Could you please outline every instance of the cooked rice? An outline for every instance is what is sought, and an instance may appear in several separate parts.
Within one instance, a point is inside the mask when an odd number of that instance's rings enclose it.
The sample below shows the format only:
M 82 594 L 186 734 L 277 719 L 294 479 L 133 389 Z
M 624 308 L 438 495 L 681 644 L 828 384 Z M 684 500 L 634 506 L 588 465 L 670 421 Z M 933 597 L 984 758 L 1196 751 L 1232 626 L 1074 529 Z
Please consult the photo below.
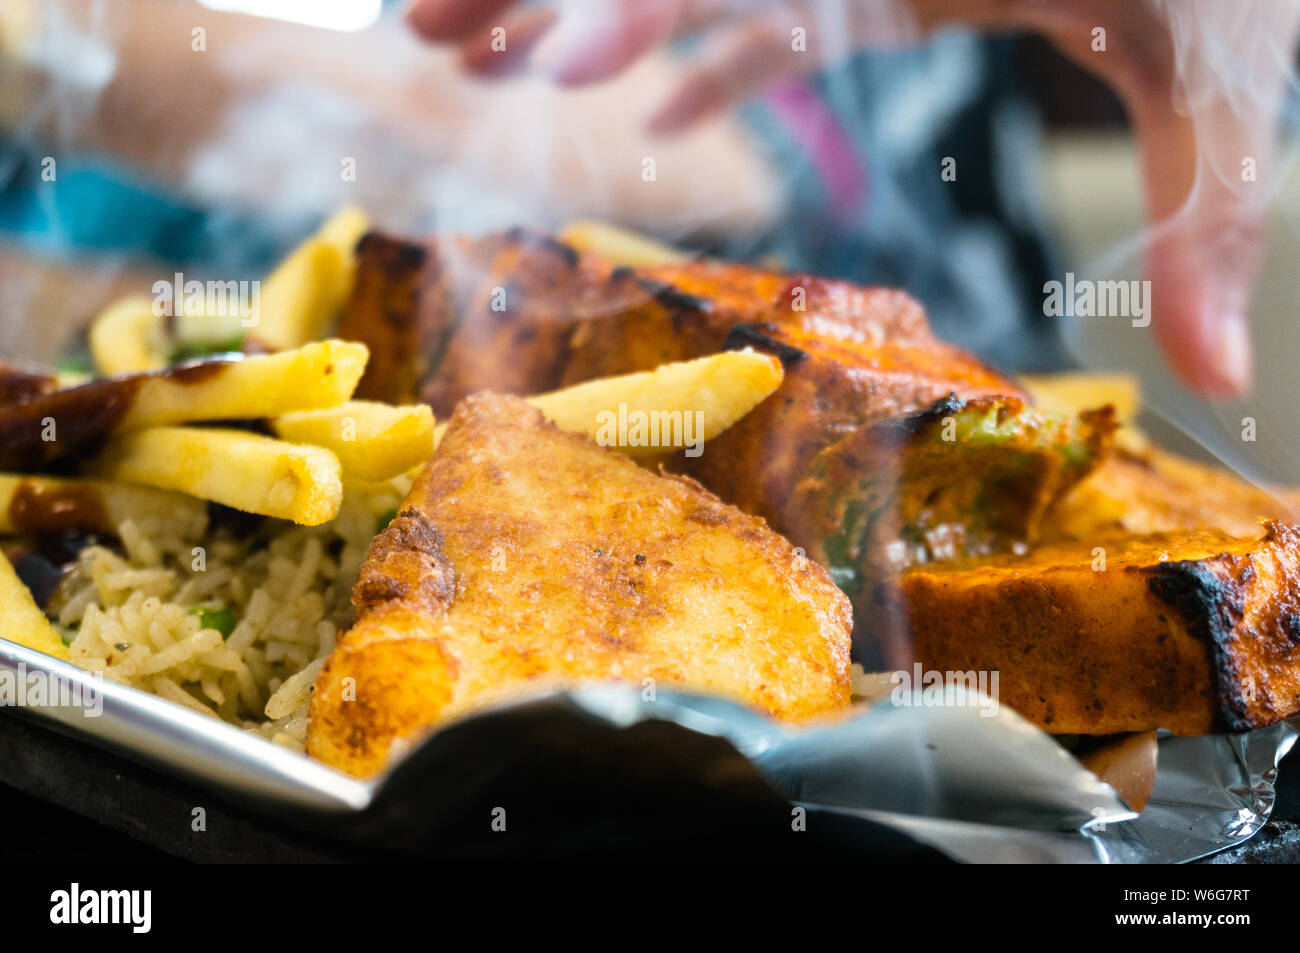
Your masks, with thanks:
M 351 616 L 350 592 L 381 517 L 398 506 L 412 483 L 409 476 L 364 489 L 348 489 L 336 520 L 314 528 L 267 520 L 267 528 L 250 538 L 238 538 L 227 530 L 209 530 L 204 512 L 180 514 L 168 525 L 138 526 L 130 520 L 119 526 L 120 549 L 96 545 L 84 550 L 59 593 L 55 620 L 71 634 L 70 654 L 73 664 L 239 726 L 299 751 L 305 743 L 307 708 L 314 679 Z M 236 624 L 228 637 L 202 624 L 194 608 L 231 609 Z

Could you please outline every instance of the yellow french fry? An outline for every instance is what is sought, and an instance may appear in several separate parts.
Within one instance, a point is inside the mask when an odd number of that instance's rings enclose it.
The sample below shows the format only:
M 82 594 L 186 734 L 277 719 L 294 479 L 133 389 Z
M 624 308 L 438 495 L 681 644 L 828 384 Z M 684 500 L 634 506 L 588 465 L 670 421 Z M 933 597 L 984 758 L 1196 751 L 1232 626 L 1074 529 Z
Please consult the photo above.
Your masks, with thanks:
M 649 456 L 686 448 L 690 453 L 737 421 L 778 388 L 784 376 L 780 363 L 775 357 L 747 349 L 724 352 L 689 361 L 666 364 L 650 371 L 594 380 L 550 393 L 523 398 L 563 431 L 585 434 L 593 440 L 632 456 Z M 445 423 L 435 427 L 435 444 L 440 441 L 446 427 Z
M 10 641 L 64 660 L 69 659 L 69 653 L 59 634 L 36 603 L 32 593 L 17 575 L 10 561 L 0 552 L 0 620 L 0 638 Z
M 355 267 L 354 247 L 370 224 L 362 210 L 348 206 L 330 218 L 315 234 L 300 245 L 262 282 L 256 319 L 249 335 L 266 348 L 274 351 L 297 347 L 320 338 L 327 332 L 350 293 Z
M 345 259 L 352 259 L 355 248 L 360 239 L 371 227 L 370 219 L 363 210 L 356 206 L 345 206 L 333 214 L 318 230 L 316 236 L 334 246 Z
M 615 265 L 631 267 L 644 267 L 678 263 L 690 260 L 692 256 L 635 232 L 602 222 L 581 220 L 570 223 L 560 234 L 561 240 L 576 249 L 594 254 Z
M 329 339 L 273 355 L 259 355 L 228 363 L 214 362 L 197 364 L 144 380 L 133 402 L 116 429 L 122 431 L 187 422 L 269 417 L 293 411 L 336 406 L 351 397 L 364 370 L 369 353 L 363 344 Z
M 127 433 L 113 440 L 87 469 L 101 478 L 173 490 L 248 512 L 289 520 L 304 525 L 318 525 L 334 518 L 342 500 L 341 467 L 335 454 L 321 447 L 294 444 L 244 431 L 210 428 L 158 427 Z
M 0 534 L 37 534 L 76 530 L 112 533 L 128 519 L 147 529 L 171 526 L 192 526 L 205 515 L 205 507 L 201 502 L 184 495 L 148 487 L 101 480 L 0 473 Z
M 285 414 L 271 421 L 271 428 L 278 436 L 288 441 L 328 448 L 338 457 L 345 477 L 370 482 L 382 482 L 402 474 L 428 460 L 432 453 L 434 421 L 431 409 L 426 405 L 395 406 L 374 401 L 349 401 L 334 408 Z
M 164 342 L 163 318 L 155 313 L 153 300 L 144 296 L 132 296 L 120 300 L 109 306 L 91 323 L 88 334 L 89 350 L 97 368 L 104 377 L 151 371 L 166 366 L 167 350 Z
M 0 444 L 0 469 L 18 471 L 39 469 L 43 463 L 100 445 L 107 438 L 127 431 L 183 423 L 273 417 L 284 413 L 337 406 L 350 398 L 365 368 L 369 353 L 362 343 L 329 340 L 278 354 L 204 361 L 140 375 L 94 380 L 78 387 L 56 391 L 0 409 L 0 421 L 6 437 Z

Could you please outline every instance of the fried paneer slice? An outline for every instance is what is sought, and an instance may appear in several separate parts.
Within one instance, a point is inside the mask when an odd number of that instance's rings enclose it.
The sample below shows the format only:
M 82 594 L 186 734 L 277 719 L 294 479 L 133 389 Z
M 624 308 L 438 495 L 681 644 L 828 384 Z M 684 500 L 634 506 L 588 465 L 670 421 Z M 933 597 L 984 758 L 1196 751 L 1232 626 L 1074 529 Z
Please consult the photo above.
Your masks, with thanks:
M 837 710 L 848 704 L 851 609 L 824 571 L 759 521 L 723 503 L 689 479 L 655 474 L 577 435 L 562 433 L 518 398 L 480 393 L 461 402 L 435 455 L 389 527 L 376 538 L 352 595 L 357 618 L 317 678 L 309 720 L 308 753 L 353 775 L 367 776 L 383 768 L 394 740 L 414 738 L 445 720 L 524 691 L 588 680 L 620 680 L 663 688 L 684 687 L 734 698 L 780 719 L 799 719 Z
M 1235 538 L 1216 532 L 1157 534 L 1045 546 L 1028 555 L 919 566 L 904 573 L 881 604 L 911 626 L 911 654 L 890 660 L 897 664 L 919 663 L 928 670 L 999 672 L 998 699 L 1052 733 L 1100 735 L 1163 728 L 1180 735 L 1248 731 L 1300 714 L 1300 528 L 1291 523 L 1267 522 L 1262 538 Z

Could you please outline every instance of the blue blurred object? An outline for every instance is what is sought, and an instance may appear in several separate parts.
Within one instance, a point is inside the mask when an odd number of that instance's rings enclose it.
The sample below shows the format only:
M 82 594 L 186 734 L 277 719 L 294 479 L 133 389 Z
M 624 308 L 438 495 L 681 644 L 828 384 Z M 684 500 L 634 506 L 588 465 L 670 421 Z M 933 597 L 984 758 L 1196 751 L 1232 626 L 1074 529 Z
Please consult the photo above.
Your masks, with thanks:
M 254 216 L 202 208 L 143 180 L 119 163 L 93 155 L 60 156 L 56 161 L 57 188 L 42 177 L 44 159 L 14 142 L 0 139 L 0 237 L 21 242 L 31 253 L 58 258 L 105 251 L 124 257 L 147 257 L 179 267 L 225 270 L 233 274 L 260 273 L 272 264 L 291 236 L 278 236 Z

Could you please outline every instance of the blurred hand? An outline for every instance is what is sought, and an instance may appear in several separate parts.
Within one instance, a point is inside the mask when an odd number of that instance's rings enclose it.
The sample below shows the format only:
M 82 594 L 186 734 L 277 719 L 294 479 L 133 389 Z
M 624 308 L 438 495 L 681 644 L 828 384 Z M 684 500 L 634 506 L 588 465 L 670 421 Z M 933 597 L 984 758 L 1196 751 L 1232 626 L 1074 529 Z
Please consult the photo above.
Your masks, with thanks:
M 1157 338 L 1174 370 L 1194 390 L 1217 397 L 1242 394 L 1252 382 L 1252 354 L 1246 314 L 1261 255 L 1262 219 L 1271 188 L 1269 177 L 1282 91 L 1287 78 L 1300 0 L 1225 3 L 1220 0 L 1184 0 L 1166 5 L 1124 0 L 908 0 L 614 0 L 520 5 L 514 0 L 414 0 L 407 17 L 413 29 L 430 40 L 457 45 L 465 68 L 481 75 L 504 75 L 527 67 L 544 70 L 560 85 L 579 86 L 616 75 L 652 47 L 683 34 L 700 34 L 704 43 L 686 63 L 675 91 L 649 119 L 650 130 L 670 135 L 698 122 L 786 75 L 812 70 L 862 48 L 904 42 L 944 25 L 1038 30 L 1064 53 L 1114 87 L 1128 111 L 1137 135 L 1149 223 L 1145 252 Z M 796 27 L 805 30 L 805 44 L 793 42 Z

